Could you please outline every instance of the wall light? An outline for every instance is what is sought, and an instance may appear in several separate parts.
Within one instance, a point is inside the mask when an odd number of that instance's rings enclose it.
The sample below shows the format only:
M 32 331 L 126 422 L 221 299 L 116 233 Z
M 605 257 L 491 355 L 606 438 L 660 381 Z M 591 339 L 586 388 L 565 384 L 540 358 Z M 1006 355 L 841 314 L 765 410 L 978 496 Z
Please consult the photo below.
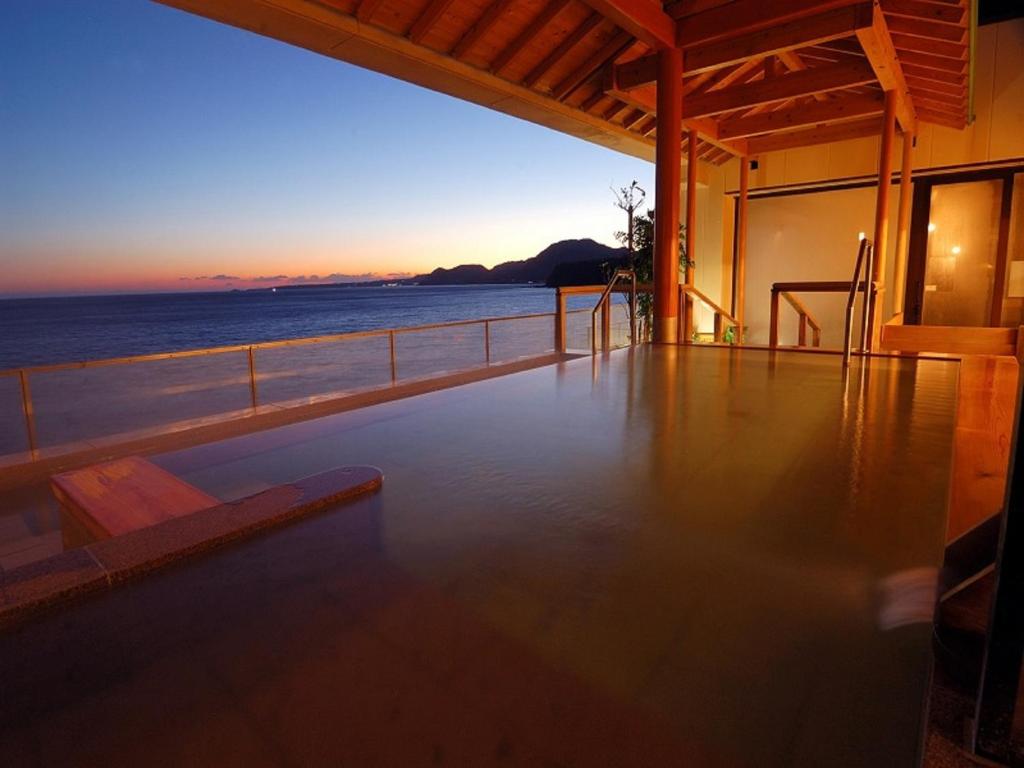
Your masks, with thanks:
M 934 223 L 930 222 L 928 223 L 927 229 L 929 233 L 933 233 L 936 229 L 936 225 Z
M 862 231 L 858 233 L 858 241 L 862 241 L 866 239 L 866 233 Z
M 956 245 L 952 247 L 951 252 L 954 256 L 960 254 L 961 252 L 961 247 L 958 245 Z

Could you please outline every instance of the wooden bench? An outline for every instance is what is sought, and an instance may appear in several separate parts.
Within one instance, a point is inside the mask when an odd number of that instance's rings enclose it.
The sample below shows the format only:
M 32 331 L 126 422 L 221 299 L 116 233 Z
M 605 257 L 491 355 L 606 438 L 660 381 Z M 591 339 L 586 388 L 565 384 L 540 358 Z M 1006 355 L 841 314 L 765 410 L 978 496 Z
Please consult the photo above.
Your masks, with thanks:
M 178 478 L 142 457 L 130 456 L 51 477 L 51 488 L 72 525 L 65 526 L 65 544 L 80 545 L 84 532 L 86 540 L 99 540 L 109 538 L 218 505 L 220 501 Z

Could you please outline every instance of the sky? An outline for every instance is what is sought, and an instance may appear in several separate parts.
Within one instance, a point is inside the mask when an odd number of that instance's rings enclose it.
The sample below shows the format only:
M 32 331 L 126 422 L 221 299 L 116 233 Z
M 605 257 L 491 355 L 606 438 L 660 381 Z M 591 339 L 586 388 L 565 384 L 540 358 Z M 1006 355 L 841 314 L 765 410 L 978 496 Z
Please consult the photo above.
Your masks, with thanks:
M 0 4 L 0 296 L 217 289 L 413 274 L 464 263 L 492 264 L 529 257 L 556 240 L 585 237 L 611 244 L 624 222 L 609 190 L 636 180 L 653 191 L 653 165 L 548 129 L 262 37 L 143 0 L 3 0 Z

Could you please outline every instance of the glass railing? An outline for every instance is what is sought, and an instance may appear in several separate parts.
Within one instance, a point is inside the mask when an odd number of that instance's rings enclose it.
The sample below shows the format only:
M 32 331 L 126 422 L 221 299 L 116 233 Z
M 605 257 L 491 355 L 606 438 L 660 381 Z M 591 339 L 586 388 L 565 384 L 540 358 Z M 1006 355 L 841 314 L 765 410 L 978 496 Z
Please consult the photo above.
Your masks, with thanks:
M 541 313 L 288 340 L 24 368 L 0 372 L 0 458 L 22 460 L 92 448 L 265 411 L 308 404 L 366 390 L 554 353 L 557 313 Z M 586 326 L 585 310 L 568 312 L 567 322 Z M 589 349 L 589 339 L 574 339 L 571 348 Z M 617 316 L 612 328 L 619 329 L 623 321 Z

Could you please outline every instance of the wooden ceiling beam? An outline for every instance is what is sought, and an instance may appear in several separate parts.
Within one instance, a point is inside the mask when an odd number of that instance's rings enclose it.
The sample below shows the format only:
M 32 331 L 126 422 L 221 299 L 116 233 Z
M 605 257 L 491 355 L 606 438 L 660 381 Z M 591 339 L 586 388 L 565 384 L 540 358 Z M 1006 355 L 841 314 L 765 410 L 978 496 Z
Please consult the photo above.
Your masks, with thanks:
M 746 143 L 741 139 L 730 141 L 723 140 L 719 136 L 719 126 L 712 120 L 705 118 L 688 118 L 683 120 L 684 129 L 696 131 L 700 136 L 704 140 L 721 147 L 732 154 L 741 155 L 746 154 Z M 650 115 L 657 115 L 656 89 L 652 85 L 644 88 L 633 89 L 629 91 L 606 90 L 608 95 L 633 107 L 644 111 Z
M 768 136 L 754 137 L 747 140 L 749 155 L 758 155 L 775 151 L 831 143 L 851 139 L 879 135 L 882 129 L 882 121 L 877 117 L 849 122 L 816 127 L 808 129 L 780 133 Z
M 568 6 L 570 0 L 550 0 L 541 10 L 513 40 L 501 50 L 489 66 L 489 70 L 493 73 L 500 73 L 528 45 Z
M 778 28 L 827 11 L 857 4 L 860 0 L 773 0 L 769 2 L 762 0 L 734 0 L 734 2 L 714 7 L 679 19 L 677 29 L 677 41 L 679 46 L 685 48 L 707 45 L 773 28 Z
M 944 94 L 951 97 L 965 98 L 968 92 L 965 87 L 954 83 L 942 82 L 935 80 L 929 80 L 913 77 L 907 74 L 906 79 L 908 87 L 911 91 L 919 90 L 932 91 Z
M 894 32 L 890 20 L 886 20 L 890 27 L 890 34 L 897 51 L 909 51 L 929 54 L 933 56 L 939 56 L 957 60 L 963 60 L 967 53 L 967 48 L 963 44 L 939 40 L 922 38 Z
M 873 9 L 872 25 L 858 29 L 856 35 L 871 66 L 883 90 L 895 92 L 895 108 L 896 116 L 902 131 L 912 133 L 916 131 L 916 118 L 911 98 L 908 92 L 902 67 L 889 33 L 885 18 L 878 6 Z
M 413 43 L 420 43 L 433 27 L 440 18 L 448 9 L 455 0 L 431 0 L 425 9 L 418 17 L 410 28 L 407 36 Z
M 862 64 L 839 64 L 805 69 L 792 73 L 711 92 L 684 100 L 683 117 L 701 117 L 733 110 L 743 110 L 774 102 L 825 93 L 875 82 L 875 73 L 866 62 Z
M 523 81 L 526 86 L 531 87 L 542 78 L 580 43 L 586 37 L 605 20 L 600 14 L 594 12 L 589 15 L 575 30 L 563 39 L 561 43 L 527 74 Z
M 634 44 L 633 36 L 626 31 L 620 29 L 607 43 L 583 62 L 579 67 L 564 78 L 553 88 L 552 95 L 561 102 L 579 87 L 603 68 L 612 64 L 617 57 L 621 55 Z
M 964 87 L 967 81 L 966 75 L 947 72 L 941 72 L 930 68 L 908 63 L 902 67 L 905 74 L 905 76 L 920 80 L 933 81 L 948 85 Z
M 782 55 L 794 50 L 854 35 L 858 29 L 872 25 L 873 19 L 871 2 L 861 2 L 840 9 L 826 12 L 790 23 L 783 27 L 766 30 L 712 45 L 692 48 L 684 51 L 684 74 L 691 76 L 704 74 L 723 67 L 773 55 Z M 616 87 L 625 90 L 650 84 L 656 80 L 657 62 L 655 55 L 641 57 L 617 66 L 615 76 Z
M 721 121 L 718 125 L 718 137 L 723 140 L 741 138 L 779 131 L 785 131 L 812 125 L 848 120 L 882 114 L 884 99 L 879 95 L 871 96 L 853 95 L 827 101 L 794 106 L 784 110 L 769 112 L 750 117 L 744 117 Z
M 370 21 L 372 17 L 383 4 L 383 0 L 360 0 L 355 13 L 357 19 L 361 22 L 365 23 Z
M 684 74 L 694 74 L 745 61 L 752 58 L 778 54 L 855 34 L 856 29 L 872 24 L 872 3 L 860 2 L 855 4 L 792 21 L 780 26 L 736 37 L 713 44 L 688 48 L 684 52 Z
M 582 0 L 595 11 L 611 21 L 637 39 L 654 49 L 672 48 L 676 46 L 676 21 L 662 10 L 661 3 L 650 0 Z
M 918 21 L 927 21 L 955 26 L 962 26 L 964 21 L 965 9 L 962 5 L 933 2 L 926 0 L 879 0 L 882 12 L 896 16 L 903 16 Z
M 450 53 L 453 58 L 460 59 L 471 49 L 506 11 L 514 4 L 515 0 L 494 0 L 475 23 L 466 31 L 452 49 Z
M 966 125 L 966 118 L 962 115 L 954 115 L 944 112 L 934 111 L 923 108 L 919 110 L 921 119 L 927 122 L 951 128 L 957 130 L 963 129 Z
M 886 19 L 892 34 L 898 34 L 951 43 L 966 45 L 966 28 L 961 26 L 938 23 L 917 18 L 887 14 Z
M 897 53 L 901 62 L 937 70 L 941 72 L 949 72 L 957 74 L 963 74 L 966 68 L 966 61 L 916 51 L 901 50 Z

